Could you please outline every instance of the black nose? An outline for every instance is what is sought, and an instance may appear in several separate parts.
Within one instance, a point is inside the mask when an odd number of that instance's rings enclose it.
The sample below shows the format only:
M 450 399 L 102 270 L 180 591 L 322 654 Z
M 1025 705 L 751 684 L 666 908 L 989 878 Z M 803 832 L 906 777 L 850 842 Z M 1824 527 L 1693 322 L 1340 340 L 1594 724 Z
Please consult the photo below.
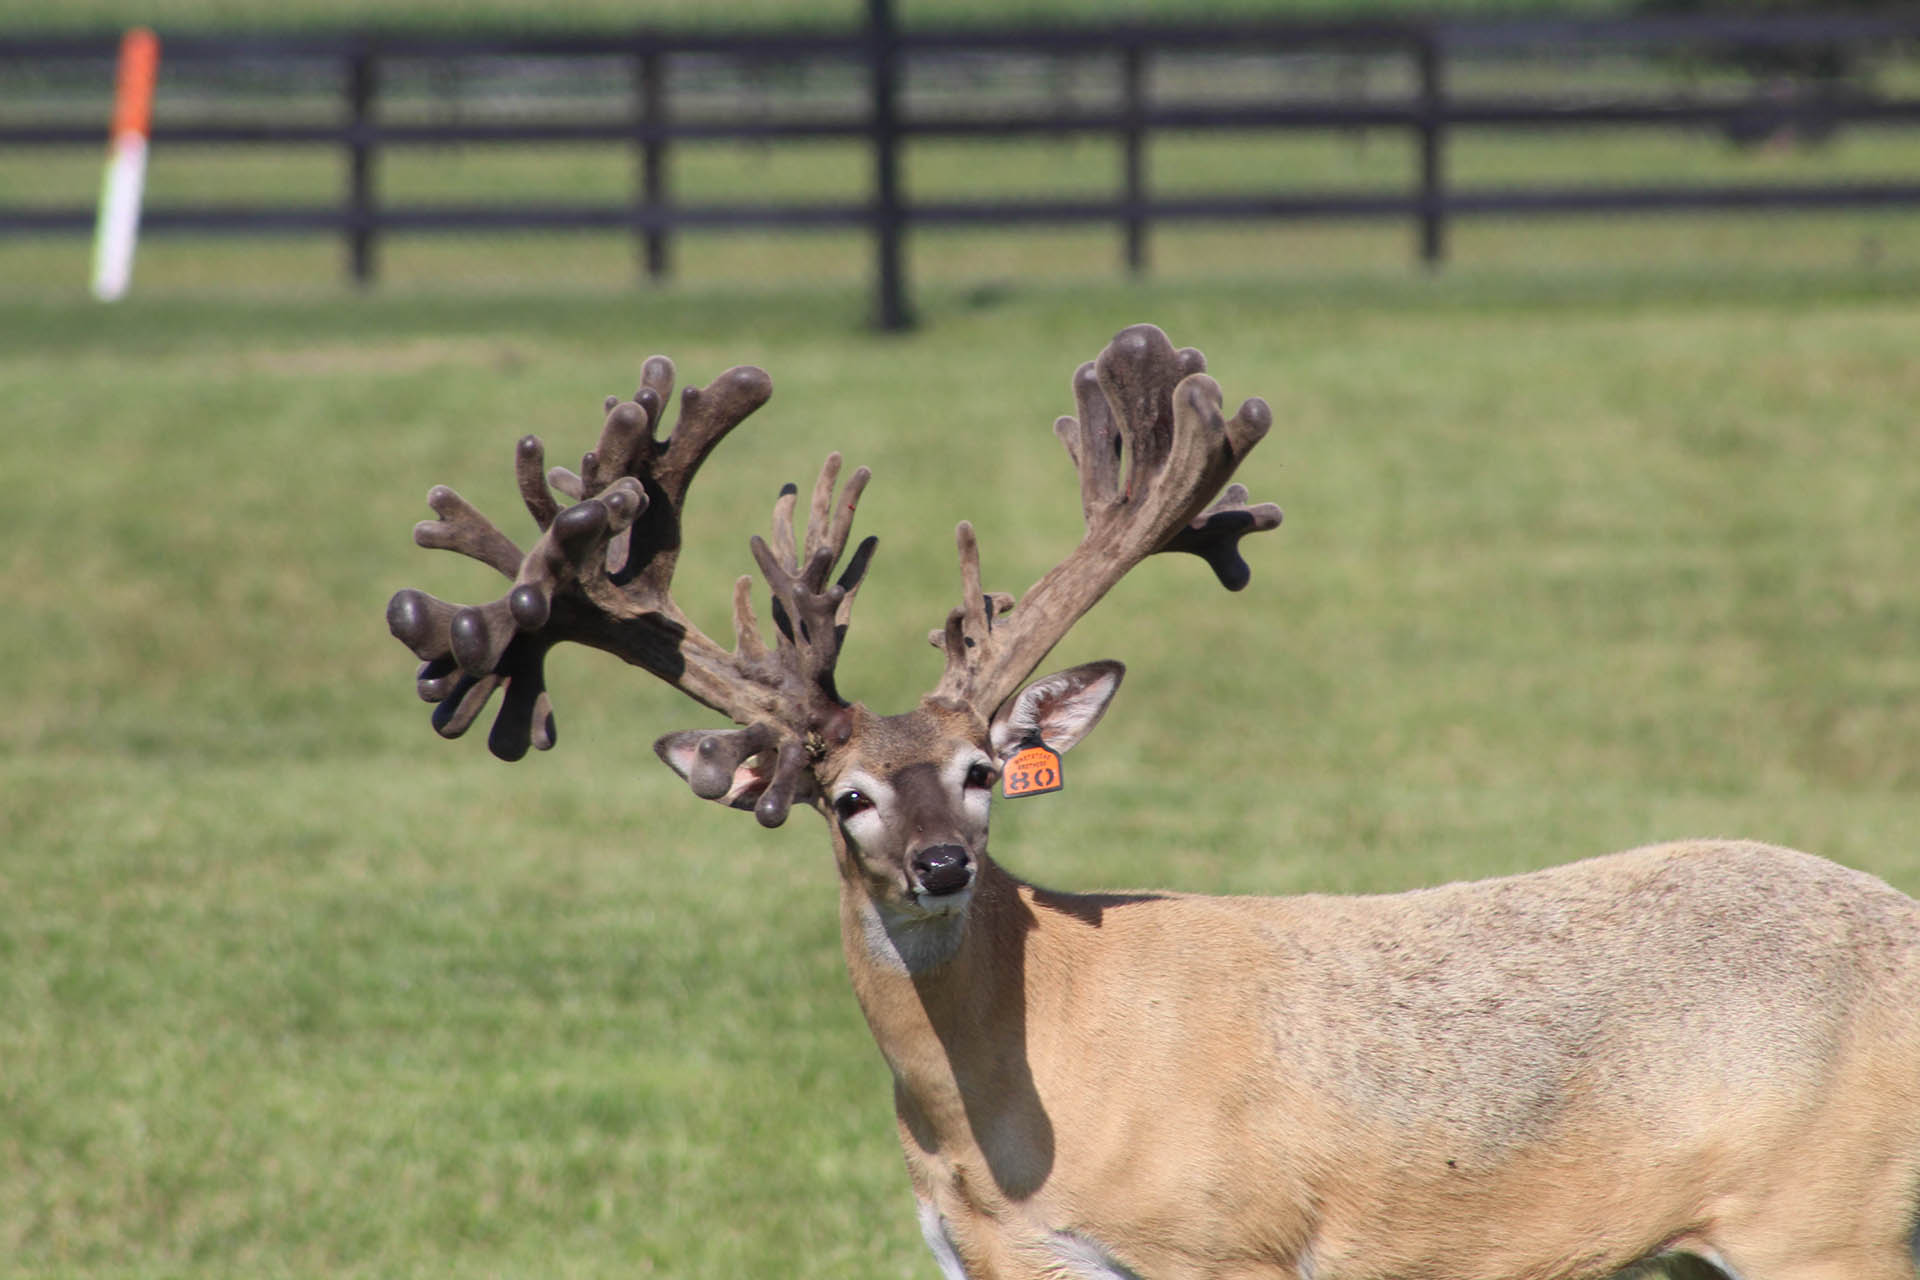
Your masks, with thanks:
M 931 896 L 942 896 L 956 892 L 967 887 L 973 877 L 970 856 L 964 847 L 952 843 L 926 847 L 912 856 L 912 868 L 924 891 Z

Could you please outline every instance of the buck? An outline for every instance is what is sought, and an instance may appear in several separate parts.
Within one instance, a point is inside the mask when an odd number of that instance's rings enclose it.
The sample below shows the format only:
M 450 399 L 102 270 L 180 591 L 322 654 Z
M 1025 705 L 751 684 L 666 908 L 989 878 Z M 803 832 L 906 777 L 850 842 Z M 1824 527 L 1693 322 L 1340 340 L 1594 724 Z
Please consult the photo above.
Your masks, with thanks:
M 1248 582 L 1240 537 L 1277 526 L 1281 513 L 1226 481 L 1271 423 L 1258 398 L 1227 418 L 1202 356 L 1141 325 L 1123 332 L 1072 380 L 1079 413 L 1055 424 L 1079 475 L 1086 536 L 1018 599 L 984 590 L 974 531 L 959 526 L 960 602 L 932 637 L 946 659 L 937 685 L 906 713 L 881 716 L 839 694 L 835 665 L 875 540 L 846 549 L 866 473 L 828 457 L 797 539 L 792 485 L 775 501 L 771 539 L 749 542 L 771 598 L 772 644 L 760 630 L 744 576 L 734 590 L 731 652 L 693 627 L 669 594 L 689 486 L 711 449 L 772 393 L 766 373 L 739 367 L 684 395 L 672 433 L 655 434 L 674 381 L 669 360 L 648 359 L 634 400 L 608 403 L 602 436 L 577 473 L 546 466 L 537 438 L 518 444 L 518 487 L 541 534 L 526 553 L 444 486 L 415 540 L 482 559 L 513 581 L 501 599 L 462 608 L 404 589 L 389 604 L 389 627 L 424 662 L 417 683 L 443 736 L 459 736 L 502 690 L 490 747 L 506 760 L 555 741 L 543 656 L 566 639 L 605 650 L 656 675 L 739 726 L 663 736 L 655 750 L 698 794 L 779 825 L 796 805 L 825 816 L 838 872 L 843 951 L 854 991 L 892 1075 L 898 1127 L 925 1237 L 946 1277 L 1519 1280 L 1604 1276 L 1661 1258 L 1678 1273 L 1766 1280 L 1912 1280 L 1910 1240 L 1920 1199 L 1920 906 L 1873 878 L 1807 855 L 1752 843 L 1700 842 L 1651 847 L 1523 876 L 1377 897 L 1218 898 L 1170 893 L 1064 894 L 1021 881 L 988 852 L 990 788 L 1017 753 L 1068 751 L 1099 721 L 1123 676 L 1118 662 L 1090 663 L 1025 683 L 1060 637 L 1138 562 L 1161 551 L 1197 553 L 1232 590 Z

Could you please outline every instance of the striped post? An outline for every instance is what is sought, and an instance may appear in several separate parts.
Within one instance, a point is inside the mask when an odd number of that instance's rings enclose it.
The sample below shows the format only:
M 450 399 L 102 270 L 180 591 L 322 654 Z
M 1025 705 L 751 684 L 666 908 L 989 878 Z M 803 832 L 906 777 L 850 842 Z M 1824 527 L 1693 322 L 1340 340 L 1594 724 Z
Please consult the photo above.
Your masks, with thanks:
M 141 206 L 153 96 L 159 58 L 159 41 L 151 30 L 136 27 L 125 34 L 120 49 L 115 102 L 107 162 L 97 216 L 92 288 L 95 296 L 102 301 L 115 301 L 125 295 L 130 279 Z

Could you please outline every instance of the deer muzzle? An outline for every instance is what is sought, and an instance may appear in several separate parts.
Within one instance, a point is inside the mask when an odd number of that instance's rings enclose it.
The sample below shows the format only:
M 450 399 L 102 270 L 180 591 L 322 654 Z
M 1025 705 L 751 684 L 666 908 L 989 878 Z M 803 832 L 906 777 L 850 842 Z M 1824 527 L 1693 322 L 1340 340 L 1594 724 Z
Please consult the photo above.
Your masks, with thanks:
M 916 851 L 909 860 L 913 875 L 921 891 L 929 897 L 943 897 L 960 892 L 971 885 L 974 874 L 973 860 L 967 850 L 959 844 L 938 844 Z

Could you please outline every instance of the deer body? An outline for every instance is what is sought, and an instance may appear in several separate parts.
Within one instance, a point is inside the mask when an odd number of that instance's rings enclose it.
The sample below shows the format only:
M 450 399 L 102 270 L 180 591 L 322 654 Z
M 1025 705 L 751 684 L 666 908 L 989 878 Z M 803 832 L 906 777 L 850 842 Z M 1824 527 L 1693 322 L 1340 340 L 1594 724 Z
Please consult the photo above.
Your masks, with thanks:
M 772 599 L 774 644 L 764 639 L 743 577 L 734 592 L 732 652 L 699 632 L 669 595 L 688 485 L 713 446 L 772 393 L 764 372 L 740 368 L 682 394 L 681 420 L 664 441 L 653 432 L 672 387 L 672 363 L 651 358 L 633 401 L 609 400 L 600 443 L 575 472 L 546 471 L 538 439 L 521 441 L 515 470 L 541 538 L 525 553 L 450 490 L 436 489 L 415 540 L 486 560 L 514 583 L 499 601 L 463 608 L 403 590 L 388 605 L 390 629 L 424 661 L 417 683 L 443 736 L 459 736 L 504 689 L 489 746 L 507 760 L 556 741 L 542 664 L 553 644 L 570 639 L 619 654 L 743 727 L 668 734 L 654 749 L 699 794 L 778 825 L 797 804 L 826 817 L 838 869 L 844 952 L 854 991 L 892 1074 L 899 1130 L 927 1241 L 949 1280 L 1592 1280 L 1667 1253 L 1745 1280 L 1916 1280 L 1909 1242 L 1920 1207 L 1920 905 L 1869 877 L 1791 850 L 1727 841 L 1659 846 L 1524 876 L 1378 897 L 1214 898 L 1175 894 L 1063 895 L 1027 885 L 994 863 L 987 843 L 992 784 L 1021 749 L 1070 750 L 1097 724 L 1122 681 L 1119 663 L 1090 663 L 1025 683 L 1058 639 L 1142 558 L 1167 550 L 1201 555 L 1230 590 L 1247 585 L 1238 539 L 1277 526 L 1281 513 L 1227 480 L 1272 421 L 1257 399 L 1228 419 L 1200 354 L 1136 325 L 1074 375 L 1079 414 L 1055 424 L 1078 474 L 1087 532 L 1078 548 L 1019 597 L 985 591 L 972 527 L 958 528 L 962 601 L 930 639 L 946 654 L 942 678 L 913 711 L 882 716 L 839 695 L 835 664 L 875 540 L 846 551 L 864 468 L 838 489 L 839 455 L 829 457 L 796 537 L 797 489 L 781 490 L 770 539 L 749 543 Z
M 1518 878 L 1372 898 L 1221 899 L 1180 895 L 1063 895 L 1032 888 L 995 869 L 984 874 L 951 962 L 913 975 L 853 927 L 845 938 L 853 984 L 895 1077 L 901 1141 L 914 1182 L 969 1277 L 1079 1275 L 1064 1262 L 1092 1244 L 1126 1277 L 1601 1277 L 1669 1249 L 1727 1258 L 1746 1276 L 1907 1276 L 1906 1241 L 1920 1175 L 1920 908 L 1887 887 L 1807 855 L 1750 844 L 1693 844 L 1646 849 Z M 1879 1257 L 1855 1252 L 1863 1228 L 1881 1232 Z M 1803 1269 L 1768 1269 L 1807 1256 Z

